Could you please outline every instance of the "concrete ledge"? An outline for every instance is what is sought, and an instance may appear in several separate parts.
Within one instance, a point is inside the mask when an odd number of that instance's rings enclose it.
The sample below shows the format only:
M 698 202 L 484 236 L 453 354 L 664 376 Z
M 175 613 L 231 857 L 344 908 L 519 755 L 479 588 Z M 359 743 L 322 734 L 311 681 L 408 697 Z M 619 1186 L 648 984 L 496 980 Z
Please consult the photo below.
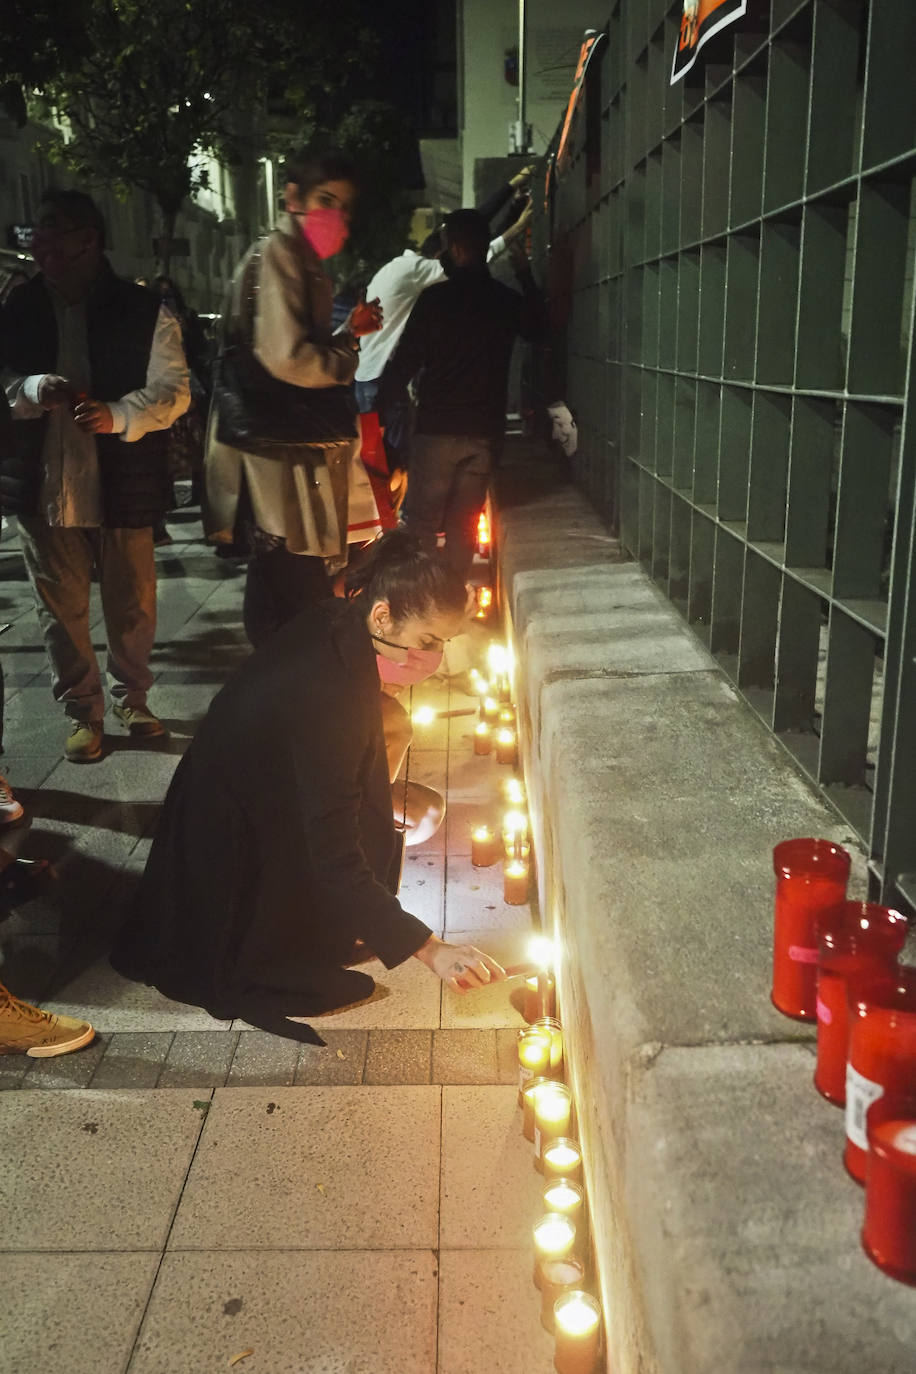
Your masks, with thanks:
M 812 1030 L 779 1016 L 769 1002 L 772 907 L 771 847 L 789 835 L 820 834 L 854 846 L 851 835 L 792 768 L 785 754 L 736 694 L 678 614 L 636 565 L 627 563 L 581 496 L 511 447 L 500 480 L 498 544 L 502 597 L 517 660 L 516 688 L 537 852 L 541 908 L 566 953 L 559 978 L 584 1145 L 614 1374 L 653 1370 L 669 1374 L 815 1374 L 893 1374 L 910 1365 L 916 1344 L 916 1292 L 881 1276 L 859 1249 L 862 1195 L 841 1168 L 842 1116 L 812 1089 Z M 852 895 L 865 896 L 864 860 L 857 853 Z

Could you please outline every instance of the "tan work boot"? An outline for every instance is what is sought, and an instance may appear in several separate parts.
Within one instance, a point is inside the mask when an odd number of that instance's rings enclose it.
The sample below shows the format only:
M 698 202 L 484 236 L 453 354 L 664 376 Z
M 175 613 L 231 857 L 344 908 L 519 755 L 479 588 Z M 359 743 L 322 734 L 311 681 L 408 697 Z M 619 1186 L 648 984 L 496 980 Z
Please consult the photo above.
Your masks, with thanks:
M 124 704 L 114 704 L 113 713 L 128 729 L 131 736 L 138 737 L 155 737 L 165 735 L 165 728 L 160 720 L 153 715 L 146 707 L 137 707 Z
M 76 763 L 84 763 L 96 761 L 101 758 L 103 749 L 103 727 L 101 721 L 72 721 L 70 734 L 65 745 L 65 756 L 67 760 Z
M 0 983 L 0 1055 L 22 1053 L 32 1057 L 52 1057 L 80 1049 L 94 1038 L 95 1032 L 90 1023 L 43 1011 L 13 996 L 4 986 Z

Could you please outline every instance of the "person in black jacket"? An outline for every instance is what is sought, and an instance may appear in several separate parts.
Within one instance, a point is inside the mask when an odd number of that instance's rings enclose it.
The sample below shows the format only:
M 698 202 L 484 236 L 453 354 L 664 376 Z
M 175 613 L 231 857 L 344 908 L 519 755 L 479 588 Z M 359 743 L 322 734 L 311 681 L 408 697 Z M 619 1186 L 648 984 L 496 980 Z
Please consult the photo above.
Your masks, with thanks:
M 93 570 L 99 574 L 115 715 L 134 737 L 161 736 L 164 727 L 147 708 L 146 695 L 152 681 L 148 663 L 155 636 L 156 593 L 152 527 L 170 505 L 166 431 L 189 405 L 188 373 L 178 323 L 148 290 L 117 278 L 104 254 L 105 224 L 92 199 L 78 191 L 50 191 L 44 195 L 31 249 L 41 272 L 12 294 L 0 313 L 0 364 L 14 419 L 15 451 L 0 463 L 0 499 L 5 513 L 18 516 L 26 565 L 35 592 L 52 674 L 52 688 L 71 722 L 65 757 L 76 763 L 101 758 L 104 706 L 102 680 L 89 629 L 89 593 Z
M 383 374 L 377 403 L 383 422 L 390 406 L 396 406 L 410 381 L 415 381 L 417 393 L 416 430 L 410 446 L 409 485 L 405 510 L 406 524 L 428 550 L 436 547 L 437 535 L 444 531 L 446 555 L 454 568 L 465 578 L 473 560 L 477 518 L 484 503 L 495 451 L 504 434 L 509 363 L 516 336 L 534 340 L 544 329 L 543 305 L 523 252 L 514 258 L 522 294 L 493 279 L 487 269 L 488 224 L 476 210 L 457 210 L 447 217 L 444 228 L 445 245 L 452 264 L 448 280 L 426 288 L 414 306 L 398 345 Z
M 270 636 L 217 695 L 173 776 L 131 917 L 111 954 L 114 968 L 131 979 L 155 985 L 166 996 L 203 1007 L 218 1019 L 239 1017 L 277 1034 L 322 1044 L 314 1029 L 296 1020 L 352 1004 L 373 994 L 373 978 L 348 966 L 375 954 L 389 969 L 414 955 L 445 982 L 462 991 L 506 976 L 499 965 L 475 947 L 448 945 L 402 908 L 395 894 L 399 866 L 380 705 L 380 680 L 418 681 L 436 671 L 444 642 L 462 628 L 466 586 L 438 554 L 426 555 L 410 535 L 397 529 L 384 536 L 350 578 L 350 599 L 328 598 L 298 613 Z M 244 789 L 237 786 L 240 756 L 246 760 Z

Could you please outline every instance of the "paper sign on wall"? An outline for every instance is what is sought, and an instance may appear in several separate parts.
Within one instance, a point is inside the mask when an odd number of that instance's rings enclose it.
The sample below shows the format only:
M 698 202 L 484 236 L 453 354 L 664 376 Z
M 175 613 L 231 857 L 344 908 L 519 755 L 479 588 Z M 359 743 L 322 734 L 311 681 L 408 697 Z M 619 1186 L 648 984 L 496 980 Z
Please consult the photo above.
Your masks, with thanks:
M 671 73 L 670 84 L 674 84 L 692 67 L 703 44 L 717 32 L 746 13 L 747 0 L 684 0 L 681 24 Z

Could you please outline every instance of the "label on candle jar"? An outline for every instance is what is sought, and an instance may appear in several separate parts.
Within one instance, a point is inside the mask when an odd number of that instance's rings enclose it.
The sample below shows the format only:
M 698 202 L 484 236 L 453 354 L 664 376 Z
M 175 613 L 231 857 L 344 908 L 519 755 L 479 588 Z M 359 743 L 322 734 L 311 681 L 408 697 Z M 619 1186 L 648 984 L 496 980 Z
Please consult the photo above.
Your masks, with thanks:
M 868 1142 L 866 1130 L 866 1117 L 868 1108 L 884 1094 L 884 1086 L 864 1077 L 848 1063 L 846 1079 L 846 1112 L 845 1119 L 846 1135 L 853 1145 L 864 1151 L 868 1151 Z
M 790 945 L 788 949 L 788 955 L 791 961 L 808 964 L 816 964 L 818 961 L 818 949 L 796 945 Z
M 818 997 L 816 1001 L 817 1020 L 825 1024 L 831 1024 L 833 1019 L 833 1014 L 829 1006 Z
M 540 1160 L 541 1154 L 541 1144 L 542 1138 L 540 1129 L 535 1125 L 534 1138 L 535 1157 Z

